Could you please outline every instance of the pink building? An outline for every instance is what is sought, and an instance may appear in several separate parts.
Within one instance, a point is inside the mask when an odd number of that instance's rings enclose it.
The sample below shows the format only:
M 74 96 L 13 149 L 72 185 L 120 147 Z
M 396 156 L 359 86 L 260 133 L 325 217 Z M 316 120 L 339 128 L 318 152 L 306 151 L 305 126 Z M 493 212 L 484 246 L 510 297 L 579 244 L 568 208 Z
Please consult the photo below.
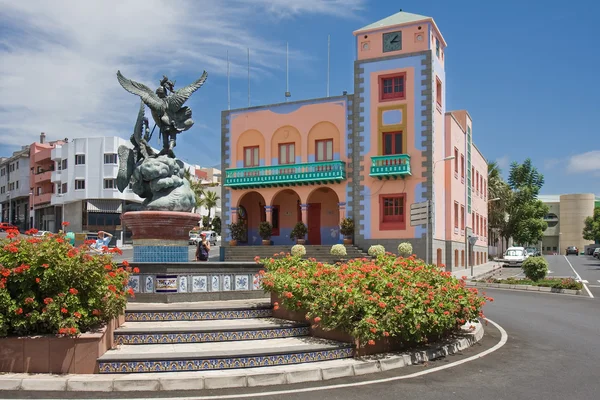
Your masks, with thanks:
M 354 94 L 224 111 L 222 117 L 224 187 L 222 195 L 222 209 L 225 226 L 240 219 L 249 229 L 245 244 L 259 245 L 258 226 L 261 221 L 270 221 L 274 228 L 273 244 L 292 245 L 289 234 L 296 223 L 302 220 L 308 227 L 308 245 L 340 243 L 339 223 L 342 218 L 349 217 L 355 221 L 354 244 L 364 250 L 375 243 L 395 252 L 399 242 L 409 241 L 418 256 L 449 268 L 466 267 L 465 252 L 469 236 L 478 236 L 472 251 L 476 264 L 486 262 L 487 203 L 487 163 L 474 145 L 471 119 L 466 111 L 445 112 L 445 40 L 432 18 L 404 12 L 400 12 L 355 31 L 357 58 L 354 64 Z M 429 204 L 431 213 L 430 223 L 411 224 L 411 208 Z

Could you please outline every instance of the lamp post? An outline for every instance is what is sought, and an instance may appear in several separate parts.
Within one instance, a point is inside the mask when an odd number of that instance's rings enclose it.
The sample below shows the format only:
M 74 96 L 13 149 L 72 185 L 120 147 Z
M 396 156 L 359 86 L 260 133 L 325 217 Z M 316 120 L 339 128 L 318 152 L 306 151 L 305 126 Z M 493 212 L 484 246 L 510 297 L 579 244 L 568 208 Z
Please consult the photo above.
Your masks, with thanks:
M 29 194 L 31 197 L 32 219 L 32 224 L 31 228 L 35 228 L 35 214 L 34 199 L 35 199 L 34 195 L 34 191 L 31 191 Z
M 468 241 L 467 256 L 470 252 L 470 250 L 471 246 L 475 246 L 474 245 L 478 239 L 478 237 L 476 236 L 469 236 Z M 474 264 L 471 260 L 471 279 L 473 278 L 474 274 Z M 470 260 L 470 257 L 467 258 Z
M 489 243 L 490 233 L 493 232 L 492 228 L 489 227 L 489 207 L 488 210 L 488 247 L 489 247 Z M 489 199 L 487 200 L 488 204 L 491 202 L 493 202 L 501 200 L 501 198 L 497 197 L 499 198 Z M 495 240 L 497 249 L 497 251 L 500 246 L 498 246 L 498 239 L 496 236 Z M 488 255 L 489 253 L 489 248 L 488 249 Z M 498 253 L 497 255 L 499 255 Z
M 428 205 L 427 222 L 426 245 L 426 263 L 429 264 L 430 257 L 429 240 L 430 229 L 431 219 L 429 212 L 429 209 L 430 205 Z M 445 161 L 449 161 L 454 159 L 457 158 L 453 155 L 444 158 L 436 161 L 433 163 L 432 172 L 432 180 L 434 180 L 435 170 L 437 163 Z M 433 239 L 433 232 L 432 234 L 432 241 Z
M 9 190 L 7 195 L 9 200 L 9 214 L 8 219 L 9 217 L 8 223 L 11 224 L 12 224 L 12 204 L 11 193 Z

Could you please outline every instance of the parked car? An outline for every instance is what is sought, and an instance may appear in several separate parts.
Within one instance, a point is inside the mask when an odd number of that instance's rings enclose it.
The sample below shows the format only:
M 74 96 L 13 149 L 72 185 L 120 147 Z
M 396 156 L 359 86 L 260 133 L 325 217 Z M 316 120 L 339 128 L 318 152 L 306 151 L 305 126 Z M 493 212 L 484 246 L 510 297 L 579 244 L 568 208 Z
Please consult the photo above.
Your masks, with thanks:
M 506 250 L 503 258 L 503 262 L 505 266 L 518 267 L 522 266 L 523 262 L 527 259 L 527 251 L 522 247 L 511 247 Z
M 566 250 L 566 254 L 567 256 L 571 254 L 579 255 L 579 251 L 577 247 L 575 246 L 568 246 Z
M 217 233 L 214 231 L 203 231 L 202 234 L 203 232 L 206 236 L 207 240 L 211 246 L 216 246 L 217 240 Z
M 35 233 L 32 236 L 40 237 L 45 236 L 51 233 L 50 231 L 39 231 Z
M 189 243 L 190 245 L 194 244 L 194 246 L 197 242 L 198 237 L 199 239 L 199 233 L 195 232 L 190 232 L 189 235 Z
M 533 257 L 540 256 L 541 256 L 541 253 L 539 249 L 534 247 L 527 247 L 526 250 L 529 256 L 535 256 Z
M 5 222 L 1 222 L 0 225 L 0 231 L 3 231 L 13 229 L 18 229 L 17 227 L 9 223 Z
M 593 257 L 596 258 L 600 259 L 600 248 L 596 248 L 593 253 Z

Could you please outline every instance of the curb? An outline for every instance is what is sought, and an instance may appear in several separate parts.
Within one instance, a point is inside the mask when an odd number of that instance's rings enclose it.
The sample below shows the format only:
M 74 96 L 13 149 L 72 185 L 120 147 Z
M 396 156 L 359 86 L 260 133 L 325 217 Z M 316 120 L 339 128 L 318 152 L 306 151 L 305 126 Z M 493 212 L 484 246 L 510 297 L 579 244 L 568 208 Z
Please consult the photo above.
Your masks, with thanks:
M 479 279 L 485 278 L 491 275 L 494 275 L 497 271 L 502 269 L 502 265 L 500 264 L 496 264 L 492 269 L 477 275 L 472 276 L 474 277 L 469 278 L 470 280 Z
M 230 370 L 182 372 L 169 373 L 111 374 L 67 375 L 0 374 L 0 391 L 58 391 L 103 392 L 160 391 L 218 389 L 266 386 L 330 380 L 337 378 L 357 376 L 391 370 L 407 366 L 419 364 L 457 353 L 470 347 L 481 340 L 484 334 L 484 327 L 478 321 L 463 325 L 461 334 L 444 344 L 424 350 L 419 350 L 408 353 L 390 353 L 360 358 L 318 362 L 294 365 Z
M 582 295 L 586 295 L 583 290 L 565 289 L 558 289 L 550 287 L 546 287 L 529 285 L 507 284 L 494 283 L 472 282 L 467 282 L 467 286 L 478 287 L 495 288 L 517 290 L 523 291 L 542 292 L 554 294 Z

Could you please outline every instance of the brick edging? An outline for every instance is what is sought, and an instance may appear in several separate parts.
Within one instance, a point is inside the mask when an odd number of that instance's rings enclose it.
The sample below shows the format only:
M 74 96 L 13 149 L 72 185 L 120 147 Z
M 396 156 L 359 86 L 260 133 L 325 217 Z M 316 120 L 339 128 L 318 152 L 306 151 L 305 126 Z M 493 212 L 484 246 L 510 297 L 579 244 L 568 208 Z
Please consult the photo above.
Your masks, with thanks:
M 559 289 L 550 287 L 546 287 L 529 285 L 507 284 L 493 283 L 475 282 L 469 281 L 471 282 L 467 282 L 467 286 L 478 287 L 496 288 L 516 290 L 539 292 L 558 294 L 581 295 L 585 295 L 584 290 L 564 289 Z
M 385 371 L 422 363 L 461 352 L 483 339 L 484 329 L 480 322 L 463 325 L 463 333 L 444 344 L 429 349 L 405 353 L 369 356 L 357 359 L 343 359 L 327 366 L 327 362 L 292 365 L 285 369 L 276 371 L 266 370 L 261 374 L 255 369 L 249 371 L 241 369 L 234 372 L 225 370 L 222 375 L 208 374 L 204 371 L 186 373 L 181 376 L 174 374 L 158 373 L 152 376 L 135 374 L 50 376 L 44 375 L 12 374 L 0 375 L 0 390 L 23 391 L 50 391 L 110 392 L 145 391 L 157 391 L 219 389 L 278 385 L 327 380 L 343 377 L 357 376 Z M 317 368 L 307 368 L 312 364 Z M 475 326 L 472 331 L 468 326 Z

